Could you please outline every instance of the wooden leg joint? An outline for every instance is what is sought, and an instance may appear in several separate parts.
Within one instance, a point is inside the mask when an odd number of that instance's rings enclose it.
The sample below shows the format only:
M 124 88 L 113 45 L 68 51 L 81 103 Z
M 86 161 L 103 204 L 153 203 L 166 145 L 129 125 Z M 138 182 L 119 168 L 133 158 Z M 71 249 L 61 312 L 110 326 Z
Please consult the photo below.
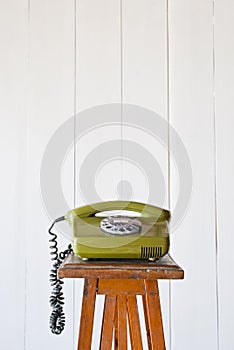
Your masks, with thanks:
M 115 350 L 128 350 L 128 336 L 130 341 L 132 350 L 143 350 L 141 330 L 137 299 L 137 295 L 141 295 L 142 297 L 148 346 L 149 350 L 165 350 L 165 345 L 158 287 L 157 280 L 134 279 L 86 279 L 84 285 L 83 300 L 81 313 L 79 339 L 78 340 L 78 350 L 90 350 L 91 348 L 93 326 L 93 322 L 96 294 L 104 294 L 105 298 L 100 341 L 99 350 L 111 350 L 113 342 Z

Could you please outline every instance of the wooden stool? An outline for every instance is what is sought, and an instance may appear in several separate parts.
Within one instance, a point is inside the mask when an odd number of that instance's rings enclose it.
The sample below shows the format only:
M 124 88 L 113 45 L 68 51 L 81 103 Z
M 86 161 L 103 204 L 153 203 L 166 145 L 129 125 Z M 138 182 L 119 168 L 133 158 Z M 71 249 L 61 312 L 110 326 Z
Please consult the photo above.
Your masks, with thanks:
M 78 350 L 90 350 L 91 348 L 94 314 L 96 294 L 104 294 L 105 298 L 100 345 L 99 350 L 109 350 L 112 348 L 113 334 L 114 329 L 114 338 L 115 350 L 127 350 L 127 320 L 128 318 L 130 338 L 132 350 L 143 350 L 141 335 L 136 295 L 141 295 L 142 297 L 146 329 L 149 350 L 165 350 L 165 345 L 157 279 L 183 279 L 185 273 L 168 255 L 156 262 L 141 261 L 137 260 L 131 261 L 115 261 L 111 260 L 99 261 L 83 261 L 78 257 L 71 253 L 59 270 L 58 274 L 59 278 L 85 278 L 80 324 L 78 344 Z

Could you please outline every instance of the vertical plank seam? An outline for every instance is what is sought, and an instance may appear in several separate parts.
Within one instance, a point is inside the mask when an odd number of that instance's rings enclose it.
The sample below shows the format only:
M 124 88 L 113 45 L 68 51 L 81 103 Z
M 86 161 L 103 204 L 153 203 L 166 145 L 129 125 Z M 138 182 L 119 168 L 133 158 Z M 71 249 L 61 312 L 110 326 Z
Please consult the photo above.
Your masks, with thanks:
M 73 129 L 74 127 L 73 134 L 73 140 L 74 144 L 73 155 L 73 163 L 74 161 L 73 168 L 74 166 L 73 172 L 74 170 L 73 177 L 74 175 L 73 182 L 74 189 L 73 198 L 73 203 L 75 209 L 76 203 L 76 116 L 77 108 L 76 104 L 77 100 L 76 95 L 77 90 L 76 79 L 77 72 L 76 71 L 77 66 L 76 65 L 77 54 L 76 49 L 77 51 L 76 42 L 76 32 L 77 28 L 76 23 L 77 18 L 76 17 L 76 0 L 74 0 L 74 88 L 74 99 L 73 104 L 74 102 L 74 106 Z
M 120 0 L 119 7 L 119 13 L 120 39 L 120 105 L 121 103 L 120 109 L 121 107 L 120 114 L 120 125 L 121 149 L 120 159 L 121 165 L 121 181 L 120 186 L 121 198 L 122 200 L 123 192 L 123 143 L 123 4 L 122 0 Z
M 30 74 L 30 34 L 31 14 L 31 0 L 28 0 L 27 5 L 27 93 L 26 91 L 27 100 L 27 102 L 29 98 L 30 84 L 30 78 L 29 80 Z M 24 321 L 23 319 L 24 324 L 23 328 L 24 334 L 23 342 L 24 350 L 26 350 L 27 344 L 27 298 L 28 300 L 27 289 L 28 283 L 27 279 L 28 263 L 27 254 L 25 254 L 24 263 L 24 287 L 25 291 L 24 302 Z M 26 131 L 27 129 L 27 125 L 28 109 L 27 107 L 26 118 Z M 27 144 L 27 130 L 26 132 L 26 146 Z M 27 151 L 27 146 L 26 148 L 26 153 Z M 28 107 L 28 102 L 27 105 Z M 27 158 L 26 161 L 27 163 Z
M 216 145 L 217 141 L 216 132 L 216 103 L 215 88 L 216 68 L 215 45 L 215 0 L 212 0 L 212 13 L 213 17 L 212 26 L 212 32 L 213 50 L 212 54 L 213 58 L 212 66 L 213 70 L 213 128 L 214 130 L 213 135 L 214 157 L 214 213 L 215 245 L 215 284 L 216 292 L 215 290 L 216 296 L 216 313 L 217 345 L 217 349 L 219 350 L 220 346 L 220 336 L 219 331 L 220 327 L 219 312 L 219 283 L 218 249 L 218 219 L 217 196 L 217 150 Z
M 167 163 L 168 161 L 168 172 L 167 176 L 168 194 L 168 205 L 169 211 L 171 208 L 171 177 L 170 156 L 170 37 L 169 16 L 169 0 L 166 0 L 166 57 L 166 63 L 167 85 L 167 134 L 168 150 L 167 154 L 168 158 Z M 171 280 L 169 280 L 169 334 L 169 350 L 171 350 L 172 335 L 171 328 L 171 319 L 172 299 Z
M 77 72 L 77 62 L 76 64 L 77 56 L 77 45 L 76 41 L 77 37 L 77 13 L 76 15 L 77 8 L 77 4 L 76 0 L 74 0 L 74 78 L 73 76 L 74 82 L 73 89 L 74 97 L 73 95 L 74 100 L 73 101 L 74 105 L 73 106 L 74 110 L 73 123 L 73 155 L 73 205 L 75 209 L 76 203 L 76 150 L 76 119 L 77 105 L 76 107 L 77 100 L 76 96 L 77 92 L 77 86 L 76 82 Z M 72 281 L 73 307 L 73 316 L 72 314 L 73 325 L 72 330 L 73 328 L 73 335 L 72 333 L 73 338 L 72 345 L 73 343 L 73 348 L 74 350 L 75 342 L 75 315 L 76 301 L 75 303 L 76 289 L 75 280 Z

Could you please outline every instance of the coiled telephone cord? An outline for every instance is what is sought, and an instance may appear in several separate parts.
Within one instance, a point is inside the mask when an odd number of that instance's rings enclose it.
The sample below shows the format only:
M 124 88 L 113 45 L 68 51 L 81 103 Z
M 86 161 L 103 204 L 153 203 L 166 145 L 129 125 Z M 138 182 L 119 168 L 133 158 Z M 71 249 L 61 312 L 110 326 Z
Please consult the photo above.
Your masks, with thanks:
M 53 264 L 50 274 L 50 279 L 49 279 L 52 289 L 51 295 L 49 301 L 52 309 L 49 322 L 50 328 L 52 333 L 59 335 L 64 330 L 65 324 L 65 314 L 63 308 L 64 302 L 64 298 L 62 289 L 63 281 L 57 277 L 57 272 L 63 261 L 72 250 L 71 244 L 69 244 L 67 249 L 62 252 L 58 253 L 57 235 L 51 231 L 53 227 L 57 222 L 65 220 L 64 216 L 55 220 L 52 224 L 48 231 L 52 237 L 48 242 L 53 243 L 50 246 L 51 251 L 50 253 Z

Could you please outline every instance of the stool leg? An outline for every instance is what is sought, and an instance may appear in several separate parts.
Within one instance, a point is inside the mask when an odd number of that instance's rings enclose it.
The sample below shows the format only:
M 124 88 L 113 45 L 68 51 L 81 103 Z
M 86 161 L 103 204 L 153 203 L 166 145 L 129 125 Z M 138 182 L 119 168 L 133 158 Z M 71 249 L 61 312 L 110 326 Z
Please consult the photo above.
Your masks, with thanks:
M 149 324 L 147 313 L 147 308 L 146 299 L 145 295 L 142 295 L 143 308 L 145 319 L 146 332 L 148 345 L 148 350 L 152 350 L 151 338 Z
M 115 333 L 115 350 L 127 350 L 127 304 L 127 300 L 125 295 L 118 295 L 117 300 L 117 304 L 116 317 L 117 323 Z
M 127 299 L 128 318 L 129 322 L 130 337 L 132 348 L 132 350 L 143 350 L 142 344 L 141 333 L 137 304 L 137 300 L 135 295 L 128 295 Z
M 164 337 L 162 320 L 160 302 L 158 287 L 157 281 L 145 280 L 145 285 L 146 293 L 145 300 L 146 308 L 146 312 L 145 316 L 147 319 L 146 325 L 148 325 L 150 334 L 151 344 L 151 350 L 165 350 L 165 342 Z
M 118 342 L 119 344 L 118 337 L 119 332 L 118 323 L 118 314 L 117 309 L 115 313 L 114 328 L 114 350 L 118 350 L 119 349 Z
M 105 296 L 105 302 L 104 306 L 103 319 L 101 335 L 100 350 L 111 350 L 112 345 L 113 333 L 114 320 L 115 316 L 116 302 L 116 296 L 108 295 L 109 296 Z
M 80 326 L 78 344 L 78 350 L 85 350 L 83 349 L 90 350 L 91 348 L 92 334 L 95 303 L 96 295 L 97 280 L 95 279 L 85 279 L 84 286 L 82 306 L 80 321 Z

